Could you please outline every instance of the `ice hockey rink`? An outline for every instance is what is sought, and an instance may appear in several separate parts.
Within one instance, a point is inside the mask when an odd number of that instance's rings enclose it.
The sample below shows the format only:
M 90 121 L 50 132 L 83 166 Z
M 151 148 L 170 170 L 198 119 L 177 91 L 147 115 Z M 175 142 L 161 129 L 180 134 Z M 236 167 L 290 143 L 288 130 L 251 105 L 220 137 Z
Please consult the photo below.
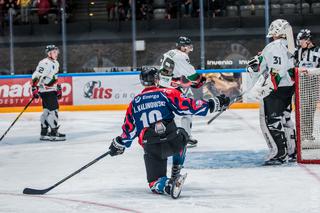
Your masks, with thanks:
M 300 165 L 293 163 L 287 165 L 266 167 L 262 166 L 267 150 L 267 146 L 260 132 L 257 110 L 228 110 L 210 125 L 205 124 L 210 117 L 194 118 L 193 127 L 194 137 L 199 140 L 198 147 L 188 149 L 184 172 L 189 173 L 179 200 L 174 200 L 167 196 L 151 194 L 147 184 L 143 159 L 143 151 L 136 141 L 123 155 L 114 157 L 108 156 L 44 195 L 33 196 L 21 194 L 24 188 L 29 187 L 43 189 L 52 185 L 100 155 L 106 152 L 112 138 L 121 133 L 121 126 L 125 111 L 70 112 L 60 112 L 61 133 L 67 133 L 67 142 L 39 142 L 40 124 L 39 119 L 40 113 L 25 113 L 0 143 L 0 211 L 5 213 L 14 212 L 61 212 L 65 213 L 94 212 L 203 212 L 228 213 L 243 212 L 247 213 L 296 212 L 320 213 L 320 165 Z M 0 114 L 0 130 L 1 136 L 18 114 Z

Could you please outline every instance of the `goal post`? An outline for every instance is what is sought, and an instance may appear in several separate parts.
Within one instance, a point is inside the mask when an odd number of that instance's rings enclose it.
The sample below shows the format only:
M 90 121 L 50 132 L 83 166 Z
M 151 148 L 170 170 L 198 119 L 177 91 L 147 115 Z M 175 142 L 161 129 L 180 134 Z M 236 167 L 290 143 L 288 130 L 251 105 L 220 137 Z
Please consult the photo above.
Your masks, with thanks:
M 297 159 L 298 163 L 320 164 L 320 69 L 312 69 L 307 73 L 300 73 L 296 68 L 295 75 L 295 112 L 296 122 L 297 144 Z

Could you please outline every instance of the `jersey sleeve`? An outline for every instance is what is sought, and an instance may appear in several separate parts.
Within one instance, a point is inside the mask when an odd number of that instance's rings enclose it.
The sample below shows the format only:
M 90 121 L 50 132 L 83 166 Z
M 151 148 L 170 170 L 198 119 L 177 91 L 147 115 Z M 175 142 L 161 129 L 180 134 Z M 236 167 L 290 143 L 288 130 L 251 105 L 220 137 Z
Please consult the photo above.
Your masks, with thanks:
M 203 100 L 196 100 L 191 98 L 187 98 L 179 91 L 175 89 L 168 89 L 161 93 L 167 101 L 168 105 L 173 112 L 179 115 L 195 115 L 204 116 L 208 113 L 209 107 L 209 103 Z
M 36 85 L 40 79 L 42 75 L 43 69 L 40 61 L 39 63 L 36 68 L 37 69 L 33 72 L 32 77 L 32 81 L 34 85 Z
M 126 114 L 123 125 L 122 126 L 122 132 L 121 136 L 123 145 L 126 147 L 130 147 L 132 142 L 137 135 L 136 127 L 135 122 L 133 115 L 133 109 L 132 102 L 131 102 L 126 112 Z

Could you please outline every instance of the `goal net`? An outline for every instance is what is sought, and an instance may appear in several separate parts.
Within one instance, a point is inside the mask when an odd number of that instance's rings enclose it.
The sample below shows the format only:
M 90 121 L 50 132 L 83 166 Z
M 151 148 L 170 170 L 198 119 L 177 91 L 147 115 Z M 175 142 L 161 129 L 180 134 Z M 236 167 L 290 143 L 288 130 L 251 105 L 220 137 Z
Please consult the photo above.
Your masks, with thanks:
M 297 157 L 299 163 L 320 163 L 320 70 L 306 74 L 300 73 L 297 71 L 295 72 L 296 88 L 295 98 L 296 118 L 297 144 Z

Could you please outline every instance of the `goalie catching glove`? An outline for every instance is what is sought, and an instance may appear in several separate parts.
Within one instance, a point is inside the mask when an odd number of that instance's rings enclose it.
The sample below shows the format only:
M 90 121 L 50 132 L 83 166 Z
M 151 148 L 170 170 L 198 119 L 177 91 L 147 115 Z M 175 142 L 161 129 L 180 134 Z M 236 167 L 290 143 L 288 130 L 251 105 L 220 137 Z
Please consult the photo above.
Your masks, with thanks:
M 214 97 L 215 98 L 210 98 L 208 101 L 209 105 L 210 113 L 225 110 L 229 106 L 230 102 L 230 98 L 225 96 L 223 93 L 222 95 Z
M 109 147 L 109 151 L 111 156 L 115 156 L 118 155 L 123 154 L 125 150 L 125 146 L 122 143 L 122 138 L 118 136 L 119 137 L 114 138 L 112 141 L 111 145 Z
M 251 59 L 250 60 L 248 63 L 247 68 L 246 67 L 247 72 L 251 73 L 255 73 L 259 72 L 260 68 L 260 65 L 262 61 L 263 57 L 261 55 L 257 55 L 255 56 Z

